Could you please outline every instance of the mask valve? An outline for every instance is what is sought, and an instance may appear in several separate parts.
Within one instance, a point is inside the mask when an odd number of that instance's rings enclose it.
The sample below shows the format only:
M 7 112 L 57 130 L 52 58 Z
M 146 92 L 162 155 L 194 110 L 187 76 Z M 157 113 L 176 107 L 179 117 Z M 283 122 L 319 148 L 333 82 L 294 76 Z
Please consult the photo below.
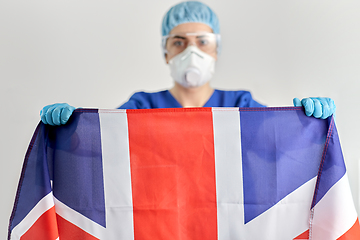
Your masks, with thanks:
M 215 59 L 211 56 L 205 53 L 200 50 L 195 46 L 190 45 L 189 47 L 169 61 L 169 65 L 171 70 L 171 74 L 174 80 L 183 86 L 187 88 L 192 87 L 198 87 L 203 85 L 210 80 L 214 72 Z
M 197 85 L 197 83 L 201 81 L 201 72 L 199 70 L 194 68 L 191 68 L 187 70 L 185 74 L 185 79 L 189 86 L 193 86 Z

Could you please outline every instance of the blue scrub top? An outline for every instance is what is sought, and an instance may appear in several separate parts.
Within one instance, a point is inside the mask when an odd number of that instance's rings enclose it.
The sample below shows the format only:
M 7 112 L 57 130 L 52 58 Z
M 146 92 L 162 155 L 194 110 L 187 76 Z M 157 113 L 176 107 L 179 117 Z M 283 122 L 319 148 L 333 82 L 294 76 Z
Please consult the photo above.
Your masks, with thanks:
M 157 92 L 152 93 L 142 92 L 138 92 L 134 94 L 130 97 L 129 101 L 120 106 L 119 109 L 141 109 L 164 108 L 180 108 L 182 107 L 178 101 L 174 98 L 168 90 Z M 215 89 L 212 95 L 203 107 L 266 107 L 252 99 L 251 92 L 245 91 L 229 91 L 217 90 Z

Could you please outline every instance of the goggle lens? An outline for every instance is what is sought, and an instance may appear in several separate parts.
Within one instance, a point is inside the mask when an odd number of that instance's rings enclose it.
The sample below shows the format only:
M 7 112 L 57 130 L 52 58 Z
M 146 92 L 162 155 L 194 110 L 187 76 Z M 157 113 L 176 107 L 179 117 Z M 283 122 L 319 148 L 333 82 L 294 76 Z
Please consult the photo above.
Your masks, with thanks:
M 197 47 L 202 51 L 209 54 L 213 54 L 217 49 L 217 39 L 219 35 L 211 33 L 186 33 L 184 34 L 172 34 L 164 37 L 163 42 L 164 40 L 165 53 L 168 53 L 170 55 L 176 55 L 180 53 L 186 49 L 189 45 L 193 45 Z

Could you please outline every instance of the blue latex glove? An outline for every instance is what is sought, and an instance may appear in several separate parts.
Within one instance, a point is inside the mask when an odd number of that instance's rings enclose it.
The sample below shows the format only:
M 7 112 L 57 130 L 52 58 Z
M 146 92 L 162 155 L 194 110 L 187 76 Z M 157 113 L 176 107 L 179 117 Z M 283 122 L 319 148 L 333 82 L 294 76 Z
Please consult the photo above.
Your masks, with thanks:
M 66 123 L 72 114 L 75 109 L 75 107 L 68 105 L 70 104 L 64 103 L 55 103 L 57 104 L 48 105 L 43 108 L 40 112 L 41 119 L 44 124 L 48 124 L 53 126 L 57 125 L 66 124 Z
M 313 116 L 316 118 L 326 119 L 330 116 L 335 113 L 336 107 L 334 101 L 330 98 L 325 98 L 319 97 L 313 98 L 315 97 L 311 97 L 309 98 L 305 98 L 300 101 L 298 98 L 294 98 L 293 101 L 295 107 L 303 106 L 305 108 L 305 112 L 307 116 Z

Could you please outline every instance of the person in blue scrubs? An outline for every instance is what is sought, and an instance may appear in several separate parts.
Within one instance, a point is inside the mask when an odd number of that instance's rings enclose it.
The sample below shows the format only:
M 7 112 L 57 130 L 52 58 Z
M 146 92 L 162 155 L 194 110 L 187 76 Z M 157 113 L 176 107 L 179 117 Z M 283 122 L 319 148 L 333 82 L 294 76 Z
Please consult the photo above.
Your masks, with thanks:
M 139 92 L 135 93 L 129 100 L 129 101 L 120 106 L 119 109 L 140 109 L 163 108 L 179 108 L 183 107 L 172 95 L 169 90 L 162 91 L 153 93 Z M 266 107 L 252 99 L 250 92 L 246 91 L 225 91 L 214 89 L 214 90 L 211 96 L 202 107 Z
M 118 108 L 123 109 L 141 109 L 164 108 L 197 107 L 266 107 L 253 99 L 250 92 L 246 91 L 224 91 L 211 88 L 210 81 L 214 72 L 215 65 L 221 46 L 221 42 L 219 25 L 219 21 L 215 13 L 206 5 L 200 2 L 194 1 L 182 2 L 174 6 L 165 14 L 162 24 L 162 42 L 164 57 L 171 70 L 171 75 L 174 80 L 174 85 L 171 89 L 163 91 L 150 93 L 142 92 L 137 92 L 125 103 Z M 305 110 L 306 115 L 324 119 L 332 115 L 335 111 L 335 104 L 331 98 L 305 98 L 300 101 L 297 97 L 293 99 L 294 106 L 303 106 Z M 40 111 L 41 119 L 45 124 L 56 125 L 66 124 L 75 108 L 65 103 L 58 103 L 46 106 Z

